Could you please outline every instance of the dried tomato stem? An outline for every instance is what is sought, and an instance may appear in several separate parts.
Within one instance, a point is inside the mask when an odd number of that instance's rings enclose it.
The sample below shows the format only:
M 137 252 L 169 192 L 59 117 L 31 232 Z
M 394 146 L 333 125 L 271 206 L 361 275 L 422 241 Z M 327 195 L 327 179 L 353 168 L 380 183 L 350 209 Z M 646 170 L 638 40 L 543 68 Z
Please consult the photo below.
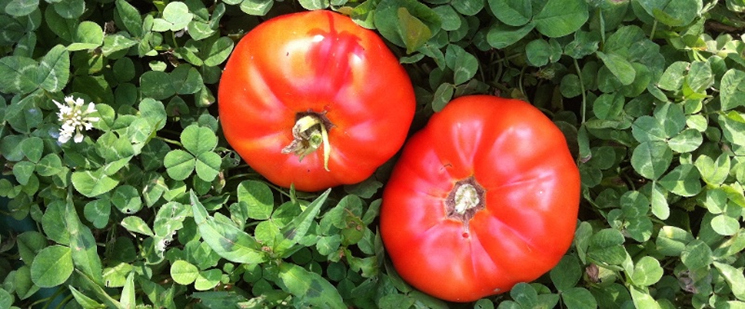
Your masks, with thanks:
M 456 182 L 452 190 L 449 194 L 445 201 L 446 211 L 449 218 L 458 220 L 462 222 L 464 226 L 464 230 L 467 234 L 468 228 L 468 223 L 479 210 L 485 208 L 485 189 L 472 177 L 467 178 Z
M 316 114 L 307 114 L 298 119 L 292 129 L 293 141 L 287 146 L 280 151 L 284 154 L 294 153 L 301 160 L 306 156 L 312 153 L 321 147 L 323 148 L 324 166 L 325 171 L 329 171 L 328 164 L 330 156 L 330 144 L 328 138 L 328 132 L 326 126 L 326 121 Z
M 476 189 L 473 185 L 466 183 L 457 187 L 455 192 L 454 201 L 455 203 L 454 208 L 455 212 L 462 215 L 468 210 L 478 206 L 480 202 L 480 198 Z

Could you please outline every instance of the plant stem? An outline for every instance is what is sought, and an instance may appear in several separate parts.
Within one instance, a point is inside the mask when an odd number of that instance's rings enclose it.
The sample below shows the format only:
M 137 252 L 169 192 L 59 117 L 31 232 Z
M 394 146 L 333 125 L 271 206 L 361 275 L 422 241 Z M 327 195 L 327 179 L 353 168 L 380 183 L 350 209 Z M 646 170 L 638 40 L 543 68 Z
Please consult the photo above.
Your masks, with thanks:
M 167 143 L 179 146 L 179 147 L 183 147 L 183 145 L 179 142 L 174 140 L 159 136 L 156 135 L 155 138 L 159 139 Z
M 581 124 L 584 124 L 586 120 L 586 112 L 587 104 L 586 91 L 584 86 L 584 82 L 582 76 L 581 70 L 578 63 L 577 59 L 573 59 L 574 65 L 579 79 L 582 98 L 581 109 Z

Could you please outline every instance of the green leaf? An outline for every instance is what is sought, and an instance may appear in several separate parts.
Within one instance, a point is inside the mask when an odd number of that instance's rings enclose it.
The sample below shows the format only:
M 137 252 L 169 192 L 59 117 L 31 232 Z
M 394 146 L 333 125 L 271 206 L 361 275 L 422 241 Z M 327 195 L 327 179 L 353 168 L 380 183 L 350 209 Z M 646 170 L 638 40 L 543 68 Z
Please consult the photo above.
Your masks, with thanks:
M 629 85 L 634 82 L 636 75 L 636 71 L 632 65 L 624 58 L 614 53 L 607 54 L 600 51 L 597 51 L 596 53 L 613 75 L 616 76 L 622 85 Z
M 67 48 L 70 51 L 88 50 L 93 49 L 100 47 L 103 43 L 104 36 L 103 29 L 97 24 L 93 22 L 89 21 L 83 21 L 78 25 L 75 36 L 75 42 L 69 45 Z
M 633 303 L 637 308 L 661 309 L 661 307 L 649 293 L 636 287 L 630 287 L 630 293 L 632 297 Z
M 327 8 L 330 5 L 329 0 L 299 0 L 300 5 L 305 9 L 308 10 L 318 10 Z
M 251 15 L 262 16 L 266 15 L 271 8 L 275 0 L 243 0 L 240 5 L 240 9 L 247 14 Z
M 559 291 L 563 292 L 575 286 L 579 281 L 582 275 L 582 270 L 578 260 L 574 255 L 565 255 L 555 267 L 549 273 L 551 280 Z
M 117 52 L 121 51 L 126 50 L 138 44 L 138 41 L 132 39 L 122 34 L 117 33 L 115 34 L 108 34 L 104 36 L 103 45 L 101 48 L 101 52 L 102 52 L 104 56 L 109 56 Z M 146 41 L 140 41 L 141 44 Z M 146 86 L 145 84 L 140 86 Z
M 600 35 L 596 32 L 588 32 L 580 30 L 576 32 L 575 31 L 574 40 L 570 42 L 565 46 L 564 51 L 565 54 L 575 59 L 581 59 L 594 53 L 598 50 L 600 39 Z
M 627 218 L 628 226 L 627 224 L 626 230 L 631 237 L 635 240 L 642 243 L 649 240 L 653 232 L 653 226 L 652 222 L 649 217 L 643 216 L 645 217 L 639 217 Z
M 412 15 L 404 6 L 397 9 L 398 21 L 400 25 L 401 36 L 404 44 L 409 54 L 417 50 L 432 37 L 432 32 L 429 27 L 416 17 Z
M 55 175 L 63 171 L 62 161 L 58 155 L 53 153 L 50 153 L 39 160 L 36 166 L 36 171 L 38 175 L 46 177 L 50 176 Z
M 127 277 L 120 297 L 121 308 L 134 308 L 136 305 L 136 299 L 137 295 L 135 289 L 134 280 L 135 272 L 130 272 Z
M 99 303 L 95 300 L 87 296 L 83 293 L 79 291 L 75 288 L 69 284 L 68 288 L 76 301 L 80 306 L 86 309 L 99 308 L 105 308 L 105 306 Z
M 533 15 L 532 1 L 508 0 L 488 0 L 489 7 L 496 18 L 503 23 L 510 26 L 522 26 L 528 23 L 531 19 Z
M 66 0 L 64 1 L 59 1 L 52 4 L 55 10 L 58 14 L 64 18 L 69 19 L 75 19 L 81 16 L 85 11 L 85 0 Z
M 289 263 L 283 263 L 279 265 L 278 283 L 283 289 L 297 297 L 300 302 L 311 306 L 315 306 L 321 308 L 347 308 L 343 300 L 337 289 L 326 280 L 318 274 L 307 270 L 297 265 Z
M 43 249 L 47 247 L 47 243 L 46 239 L 43 234 L 35 231 L 30 231 L 19 234 L 16 241 L 19 256 L 21 260 L 25 263 L 29 265 L 34 259 L 37 254 Z
M 38 292 L 40 288 L 33 283 L 31 279 L 30 270 L 30 266 L 24 265 L 9 274 L 5 279 L 6 284 L 10 282 L 12 286 L 11 289 L 15 288 L 15 293 L 22 299 L 26 299 L 30 297 Z
M 199 274 L 199 269 L 194 265 L 186 261 L 182 260 L 176 260 L 171 266 L 170 270 L 170 274 L 174 281 L 179 284 L 184 285 L 190 285 L 195 281 Z
M 491 27 L 487 32 L 486 39 L 489 45 L 494 48 L 499 49 L 505 48 L 517 42 L 524 37 L 534 29 L 535 25 L 534 23 L 529 23 L 523 26 L 516 27 L 503 24 L 499 24 Z
M 701 191 L 700 174 L 693 164 L 681 164 L 675 168 L 659 180 L 658 183 L 667 190 L 681 196 L 690 197 L 697 195 Z
M 538 297 L 537 292 L 534 287 L 527 283 L 522 282 L 516 284 L 510 291 L 510 295 L 521 307 L 526 308 L 533 308 L 537 307 L 538 301 Z
M 736 234 L 740 228 L 740 224 L 737 219 L 730 217 L 725 214 L 721 214 L 712 218 L 711 225 L 713 230 L 720 235 L 725 236 L 731 236 Z
M 189 65 L 180 65 L 171 72 L 170 75 L 171 82 L 177 94 L 192 94 L 196 93 L 200 90 L 204 83 L 201 75 L 197 69 Z
M 702 9 L 702 2 L 699 0 L 638 0 L 638 2 L 645 11 L 659 21 L 666 25 L 675 27 L 689 25 Z
M 152 230 L 142 218 L 135 216 L 129 216 L 122 219 L 120 224 L 126 229 L 131 232 L 137 233 L 149 236 L 155 236 Z
M 163 160 L 163 163 L 166 168 L 169 177 L 175 180 L 184 180 L 189 177 L 194 170 L 196 165 L 196 160 L 194 156 L 185 151 L 178 149 L 171 151 L 167 153 Z
M 248 234 L 233 225 L 221 224 L 217 223 L 214 217 L 208 216 L 206 210 L 193 191 L 190 191 L 190 198 L 194 220 L 197 225 L 202 238 L 218 255 L 232 262 L 239 263 L 261 263 L 266 261 L 266 257 L 261 249 L 262 245 Z
M 228 37 L 221 37 L 213 42 L 209 41 L 205 41 L 211 43 L 209 46 L 203 46 L 201 50 L 202 52 L 202 57 L 205 66 L 217 66 L 223 63 L 229 56 L 234 47 L 234 41 Z
M 481 11 L 484 7 L 484 1 L 480 0 L 462 0 L 458 1 L 454 1 L 450 3 L 453 8 L 461 14 L 467 16 L 471 16 L 475 15 Z
M 147 71 L 140 76 L 140 89 L 144 96 L 150 97 L 157 100 L 165 99 L 177 93 L 171 81 L 171 77 L 167 73 L 158 71 Z
M 36 68 L 37 64 L 34 60 L 29 58 L 16 56 L 7 56 L 0 59 L 0 92 L 9 93 L 17 93 L 24 94 L 29 93 L 36 89 L 39 85 L 37 82 Z
M 722 134 L 726 140 L 738 145 L 745 145 L 745 119 L 738 113 L 734 111 L 730 111 L 729 113 L 725 114 L 719 114 L 717 118 L 722 130 Z
M 442 30 L 453 31 L 457 30 L 461 27 L 462 23 L 460 16 L 451 5 L 442 5 L 432 8 L 437 14 L 440 18 L 442 22 Z
M 608 228 L 593 234 L 590 240 L 588 251 L 588 257 L 602 264 L 613 265 L 620 265 L 626 258 L 628 254 L 623 246 L 625 240 L 620 231 Z
M 700 155 L 694 163 L 700 173 L 702 179 L 708 184 L 716 186 L 723 184 L 729 174 L 731 166 L 730 156 L 724 153 L 718 157 L 716 161 L 706 155 Z
M 693 151 L 699 148 L 703 142 L 703 137 L 700 131 L 690 128 L 684 130 L 674 137 L 668 140 L 668 146 L 674 151 L 680 153 L 688 153 Z
M 197 155 L 195 165 L 195 170 L 199 178 L 207 182 L 211 182 L 216 178 L 220 171 L 220 167 L 222 163 L 221 157 L 217 154 L 213 152 L 205 152 Z
M 99 169 L 94 171 L 81 171 L 73 172 L 71 178 L 73 186 L 78 192 L 87 197 L 95 197 L 110 191 L 118 185 L 119 181 L 103 174 L 103 171 Z
M 130 4 L 125 0 L 116 0 L 116 12 L 118 15 L 124 26 L 129 33 L 136 37 L 142 36 L 143 20 L 140 14 L 136 8 Z
M 87 226 L 83 225 L 79 218 L 75 207 L 72 202 L 67 202 L 65 210 L 65 223 L 70 236 L 70 247 L 72 260 L 76 268 L 88 276 L 93 281 L 99 284 L 103 284 L 102 271 L 102 263 L 98 253 L 96 241 L 92 232 Z
M 70 235 L 66 225 L 65 219 L 66 204 L 62 201 L 57 201 L 48 204 L 41 221 L 42 229 L 49 239 L 54 241 L 59 244 L 68 245 Z
M 660 123 L 664 129 L 665 137 L 673 137 L 680 133 L 686 127 L 686 117 L 683 108 L 680 104 L 664 103 L 658 105 L 654 112 L 654 116 Z
M 43 57 L 39 65 L 38 73 L 38 82 L 40 87 L 50 92 L 55 92 L 60 91 L 67 85 L 70 74 L 70 63 L 69 54 L 63 45 L 56 45 Z
M 116 188 L 113 193 L 111 197 L 111 201 L 121 213 L 128 214 L 132 214 L 138 212 L 142 207 L 141 193 L 138 190 L 138 189 L 130 185 L 124 185 Z
M 685 249 L 686 245 L 694 239 L 692 234 L 680 228 L 672 226 L 665 226 L 660 229 L 656 242 L 656 249 L 662 254 L 666 256 L 679 256 Z
M 730 69 L 722 76 L 720 85 L 720 95 L 722 111 L 727 111 L 740 106 L 745 106 L 745 72 L 734 69 Z
M 582 94 L 582 86 L 578 75 L 574 74 L 567 74 L 561 79 L 560 86 L 560 91 L 563 96 L 567 98 L 573 98 L 578 96 Z
M 620 199 L 621 209 L 625 217 L 630 218 L 642 217 L 646 216 L 648 211 L 649 211 L 650 203 L 649 199 L 638 191 L 628 191 L 622 195 Z
M 476 75 L 478 68 L 478 61 L 476 57 L 456 45 L 449 45 L 446 54 L 446 59 L 453 59 L 451 68 L 454 70 L 454 82 L 456 86 L 466 82 Z
M 274 207 L 274 197 L 270 187 L 261 181 L 248 180 L 240 183 L 237 189 L 237 195 L 240 207 L 244 209 L 249 218 L 257 220 L 264 220 L 269 219 Z
M 660 265 L 659 261 L 652 257 L 648 256 L 644 256 L 635 264 L 633 274 L 631 275 L 631 279 L 634 284 L 638 286 L 644 287 L 652 285 L 656 283 L 661 279 L 663 274 L 663 270 Z
M 707 88 L 711 87 L 714 82 L 714 76 L 710 65 L 708 62 L 700 61 L 695 61 L 690 64 L 689 72 L 685 80 L 687 85 L 693 92 L 698 93 L 705 93 Z
M 631 163 L 635 170 L 642 176 L 648 179 L 654 180 L 657 179 L 665 173 L 672 162 L 673 156 L 672 152 L 665 142 L 643 142 L 632 151 Z
M 561 297 L 564 303 L 568 309 L 594 309 L 598 307 L 597 302 L 594 296 L 587 289 L 580 287 L 573 287 L 566 290 L 561 293 Z
M 624 108 L 625 100 L 623 96 L 615 93 L 608 94 L 604 93 L 598 97 L 595 101 L 593 105 L 593 111 L 595 115 L 598 119 L 607 120 L 616 119 L 620 116 Z
M 39 7 L 39 0 L 12 0 L 6 2 L 5 13 L 12 16 L 19 17 L 26 16 L 30 14 Z
M 435 92 L 433 96 L 432 108 L 435 112 L 439 112 L 444 108 L 447 103 L 449 103 L 453 96 L 455 89 L 455 85 L 447 83 L 444 83 L 439 85 Z
M 217 146 L 217 137 L 213 131 L 208 128 L 195 125 L 190 125 L 183 130 L 180 137 L 182 143 L 185 149 L 195 155 L 198 155 L 206 152 L 210 152 Z
M 70 248 L 64 246 L 54 245 L 42 249 L 35 257 L 31 265 L 31 279 L 38 287 L 54 287 L 62 284 L 69 278 L 73 271 L 73 261 Z
M 171 2 L 163 9 L 163 19 L 168 22 L 170 27 L 169 30 L 173 31 L 177 31 L 186 28 L 189 22 L 194 18 L 193 14 L 189 10 L 186 4 L 182 2 Z
M 651 206 L 651 211 L 654 216 L 662 220 L 666 220 L 670 214 L 670 208 L 664 193 L 660 186 L 656 185 L 653 185 L 651 192 L 650 202 Z
M 373 15 L 374 25 L 383 37 L 396 45 L 404 47 L 411 51 L 417 50 L 416 46 L 424 43 L 440 30 L 441 22 L 436 12 L 424 4 L 413 0 L 383 0 L 378 3 Z
M 685 266 L 687 266 L 689 270 L 695 270 L 709 266 L 713 262 L 712 251 L 710 247 L 705 243 L 701 240 L 697 240 L 692 241 L 686 245 L 684 250 L 681 253 L 681 260 Z
M 204 291 L 212 289 L 219 284 L 223 274 L 221 270 L 217 269 L 212 269 L 208 270 L 199 272 L 198 276 L 194 283 L 194 288 L 199 291 Z
M 304 237 L 305 237 L 310 227 L 321 208 L 331 191 L 331 189 L 327 189 L 327 190 L 310 203 L 301 214 L 297 216 L 288 224 L 282 228 L 281 232 L 285 239 L 282 241 L 281 246 L 278 250 L 282 254 L 287 252 L 281 252 L 281 251 L 290 249 Z
M 44 98 L 44 91 L 40 90 L 39 89 L 17 102 L 11 102 L 11 104 L 6 110 L 5 118 L 12 128 L 20 132 L 28 132 L 42 124 L 43 119 L 38 107 L 38 106 Z M 18 147 L 17 149 L 11 150 L 11 152 L 23 154 L 22 148 Z
M 555 38 L 568 35 L 578 30 L 589 18 L 589 13 L 586 0 L 548 0 L 544 7 L 533 17 L 533 21 L 537 30 L 542 34 L 546 36 Z
M 27 185 L 31 176 L 32 176 L 35 169 L 35 165 L 31 162 L 27 161 L 22 161 L 16 163 L 13 167 L 13 173 L 15 177 L 19 184 L 23 185 Z
M 104 228 L 108 224 L 109 218 L 111 211 L 111 202 L 107 199 L 97 199 L 86 204 L 84 208 L 84 215 L 86 219 L 92 223 L 94 227 L 99 228 Z
M 663 74 L 657 84 L 660 89 L 671 91 L 676 91 L 681 89 L 685 80 L 685 75 L 688 69 L 689 63 L 682 61 L 676 61 L 666 68 Z
M 714 265 L 724 277 L 729 285 L 731 290 L 734 295 L 738 300 L 745 301 L 745 277 L 743 274 L 743 268 L 737 269 L 730 265 L 718 262 L 713 262 Z
M 161 130 L 165 127 L 167 119 L 167 115 L 163 103 L 149 98 L 146 98 L 140 102 L 139 107 L 140 115 L 146 119 L 151 125 L 155 131 Z M 122 58 L 125 59 L 130 59 L 128 58 Z
M 527 44 L 525 47 L 526 51 L 526 56 L 529 63 L 534 66 L 539 67 L 546 65 L 551 59 L 551 47 L 549 43 L 545 40 L 541 39 L 535 39 Z
M 35 137 L 30 137 L 23 140 L 20 145 L 21 150 L 24 154 L 30 161 L 35 163 L 40 161 L 44 148 L 43 150 L 44 145 L 42 139 L 34 136 Z

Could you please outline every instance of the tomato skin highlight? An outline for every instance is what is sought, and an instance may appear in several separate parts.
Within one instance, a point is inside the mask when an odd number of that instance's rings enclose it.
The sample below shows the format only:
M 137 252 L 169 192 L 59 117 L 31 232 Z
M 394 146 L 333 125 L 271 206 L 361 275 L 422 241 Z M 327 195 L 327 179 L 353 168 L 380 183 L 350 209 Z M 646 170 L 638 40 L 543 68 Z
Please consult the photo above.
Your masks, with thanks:
M 227 141 L 253 169 L 275 184 L 284 187 L 294 186 L 299 191 L 316 191 L 343 184 L 358 183 L 369 177 L 381 165 L 391 158 L 403 145 L 414 115 L 416 104 L 413 88 L 406 72 L 397 59 L 377 34 L 356 24 L 348 17 L 329 11 L 318 10 L 284 15 L 265 21 L 245 35 L 233 50 L 221 78 L 218 93 L 218 106 L 221 124 Z M 301 158 L 293 153 L 283 153 L 283 149 L 293 142 L 293 127 L 300 117 L 309 114 L 319 116 L 327 125 L 329 153 L 326 171 L 323 150 L 318 149 Z
M 561 131 L 539 110 L 526 102 L 483 95 L 474 95 L 456 98 L 442 110 L 431 117 L 428 124 L 408 141 L 384 190 L 380 218 L 382 240 L 395 267 L 403 279 L 421 291 L 448 301 L 467 302 L 508 291 L 517 283 L 533 281 L 555 266 L 571 245 L 575 230 L 580 198 L 580 178 L 578 169 Z M 483 188 L 481 199 L 483 209 L 476 210 L 466 223 L 452 216 L 452 209 L 448 208 L 448 195 L 469 178 Z

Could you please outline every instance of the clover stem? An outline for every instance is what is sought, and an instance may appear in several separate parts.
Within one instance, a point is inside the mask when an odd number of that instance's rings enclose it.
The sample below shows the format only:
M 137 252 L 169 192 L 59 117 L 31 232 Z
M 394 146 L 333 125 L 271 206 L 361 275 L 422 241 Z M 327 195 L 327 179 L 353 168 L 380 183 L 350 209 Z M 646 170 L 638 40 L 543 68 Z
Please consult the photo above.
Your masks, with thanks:
M 321 115 L 313 113 L 308 113 L 299 117 L 292 129 L 293 140 L 290 144 L 283 148 L 281 152 L 285 154 L 293 153 L 299 157 L 299 160 L 312 153 L 321 147 L 323 148 L 324 166 L 325 171 L 329 171 L 328 164 L 330 156 L 330 143 L 329 143 L 327 127 L 329 124 L 327 119 Z

